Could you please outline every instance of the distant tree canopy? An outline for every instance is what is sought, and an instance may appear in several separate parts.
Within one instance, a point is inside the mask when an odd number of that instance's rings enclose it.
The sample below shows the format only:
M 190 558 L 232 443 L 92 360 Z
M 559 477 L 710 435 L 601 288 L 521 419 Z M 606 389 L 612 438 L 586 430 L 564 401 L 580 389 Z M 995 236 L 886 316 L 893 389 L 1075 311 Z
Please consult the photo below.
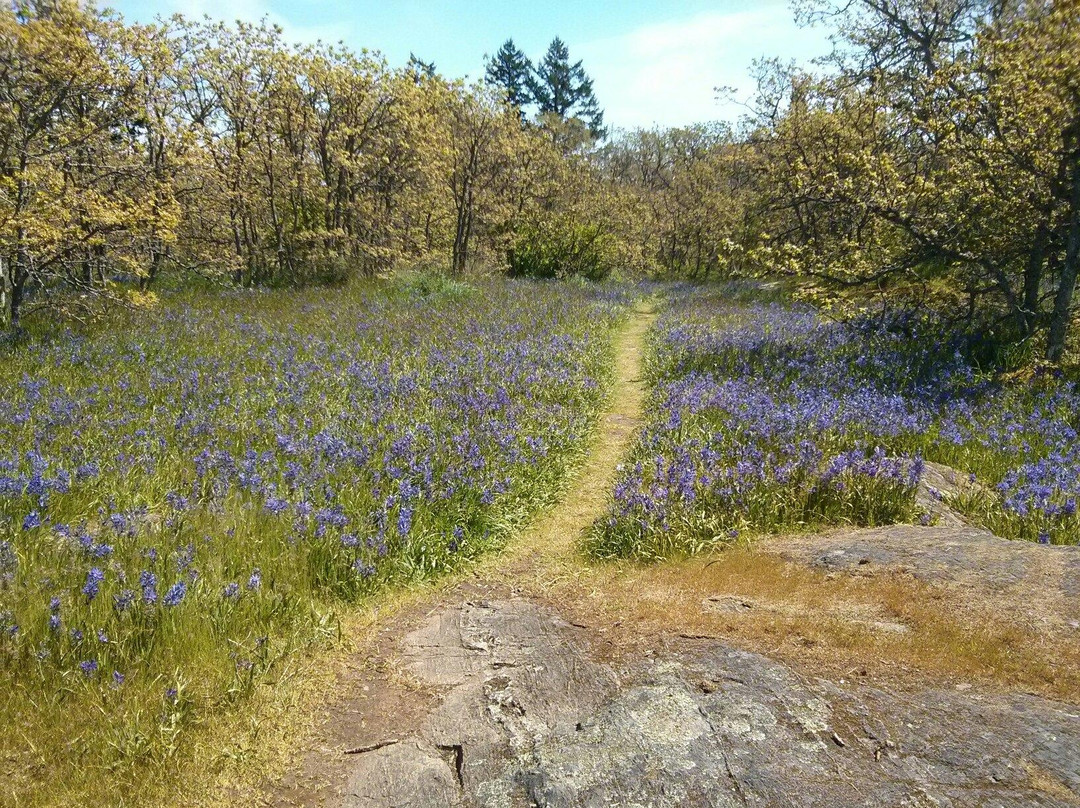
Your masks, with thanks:
M 593 82 L 584 71 L 581 60 L 571 63 L 567 46 L 557 37 L 552 41 L 543 59 L 538 65 L 531 85 L 533 98 L 542 113 L 553 113 L 564 119 L 576 117 L 584 121 L 595 137 L 603 137 L 603 113 L 600 109 L 593 90 Z
M 401 69 L 336 45 L 289 46 L 267 22 L 227 24 L 176 17 L 140 26 L 69 0 L 40 0 L 0 9 L 0 330 L 41 309 L 80 317 L 105 299 L 141 302 L 166 275 L 173 284 L 198 275 L 246 286 L 322 283 L 386 271 L 403 263 L 438 261 L 459 274 L 479 264 L 538 276 L 630 274 L 784 276 L 818 303 L 911 305 L 991 326 L 999 339 L 1061 361 L 1074 323 L 1080 252 L 1080 4 L 1068 0 L 809 0 L 798 7 L 801 22 L 831 26 L 837 46 L 819 74 L 761 61 L 752 112 L 737 126 L 713 124 L 606 134 L 590 78 L 558 38 L 535 66 L 510 40 L 489 60 L 482 85 L 449 80 L 415 56 Z
M 834 290 L 870 288 L 887 297 L 903 296 L 966 316 L 1000 313 L 1000 330 L 1020 340 L 1045 339 L 1045 355 L 1060 360 L 1072 317 L 1080 237 L 1080 6 L 1074 2 L 991 0 L 860 0 L 854 3 L 818 3 L 803 10 L 803 20 L 834 26 L 840 41 L 828 75 L 815 76 L 770 65 L 763 71 L 758 115 L 744 141 L 761 183 L 753 209 L 762 222 L 749 258 Z
M 437 71 L 436 64 L 432 61 L 427 63 L 415 55 L 415 53 L 410 52 L 410 56 L 405 69 L 412 71 L 418 80 L 425 78 L 435 78 Z
M 194 21 L 178 16 L 148 25 L 128 25 L 118 16 L 69 0 L 39 0 L 0 9 L 0 331 L 17 326 L 24 315 L 45 309 L 73 316 L 90 315 L 108 300 L 142 303 L 161 278 L 211 277 L 243 286 L 323 283 L 341 280 L 351 273 L 373 275 L 405 262 L 437 262 L 459 273 L 478 264 L 504 266 L 520 225 L 558 215 L 573 226 L 587 222 L 608 233 L 620 227 L 620 207 L 581 143 L 571 152 L 568 133 L 523 123 L 517 109 L 493 89 L 440 77 L 433 64 L 414 56 L 399 70 L 379 58 L 330 45 L 290 46 L 276 27 L 263 23 Z M 623 267 L 644 264 L 627 250 L 608 252 Z
M 535 105 L 540 116 L 554 116 L 563 121 L 578 120 L 584 123 L 593 139 L 601 139 L 607 135 L 603 125 L 604 115 L 595 96 L 592 79 L 585 72 L 582 61 L 571 62 L 568 46 L 557 36 L 550 44 L 544 56 L 535 67 L 525 54 L 515 45 L 512 39 L 508 39 L 488 62 L 484 76 L 489 84 L 503 90 L 509 103 L 522 110 L 523 118 L 525 106 Z

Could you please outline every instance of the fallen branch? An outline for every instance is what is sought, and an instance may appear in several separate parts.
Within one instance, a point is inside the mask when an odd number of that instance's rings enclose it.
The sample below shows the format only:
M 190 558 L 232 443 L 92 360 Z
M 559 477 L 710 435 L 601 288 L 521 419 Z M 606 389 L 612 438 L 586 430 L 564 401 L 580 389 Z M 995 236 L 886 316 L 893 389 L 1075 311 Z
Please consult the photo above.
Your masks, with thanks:
M 378 750 L 382 748 L 396 744 L 400 742 L 397 738 L 388 740 L 365 746 L 345 750 L 343 754 L 349 755 L 358 754 L 362 754 Z

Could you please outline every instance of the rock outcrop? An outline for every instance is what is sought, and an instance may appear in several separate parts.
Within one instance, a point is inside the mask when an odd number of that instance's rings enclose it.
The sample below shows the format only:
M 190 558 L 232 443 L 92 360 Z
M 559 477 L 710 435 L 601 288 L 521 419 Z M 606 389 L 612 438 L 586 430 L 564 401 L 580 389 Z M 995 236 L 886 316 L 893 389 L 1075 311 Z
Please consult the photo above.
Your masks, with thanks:
M 402 727 L 405 737 L 356 757 L 345 804 L 349 808 L 421 806 L 575 806 L 974 806 L 1063 806 L 1080 804 L 1080 716 L 1076 708 L 1032 696 L 982 693 L 947 688 L 889 692 L 856 683 L 804 677 L 777 661 L 708 639 L 684 640 L 675 652 L 614 667 L 589 655 L 587 632 L 533 601 L 523 599 L 461 605 L 438 611 L 401 642 L 401 672 L 423 686 L 440 690 L 443 696 L 418 727 Z M 1009 578 L 1011 565 L 994 573 Z

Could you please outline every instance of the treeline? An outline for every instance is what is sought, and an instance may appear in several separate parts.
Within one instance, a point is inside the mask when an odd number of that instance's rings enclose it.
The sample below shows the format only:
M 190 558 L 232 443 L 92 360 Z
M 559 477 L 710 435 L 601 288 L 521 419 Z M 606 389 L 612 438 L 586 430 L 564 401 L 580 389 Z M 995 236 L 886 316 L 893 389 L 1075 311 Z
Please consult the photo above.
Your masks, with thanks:
M 107 297 L 135 299 L 165 273 L 216 276 L 240 285 L 299 285 L 340 280 L 350 273 L 373 275 L 405 261 L 432 261 L 460 273 L 477 263 L 555 275 L 576 263 L 595 274 L 642 263 L 613 236 L 629 220 L 587 154 L 595 135 L 574 115 L 547 115 L 528 123 L 500 89 L 447 80 L 417 59 L 396 70 L 372 55 L 329 45 L 291 46 L 272 25 L 172 19 L 151 25 L 134 25 L 67 0 L 39 1 L 4 7 L 0 21 L 0 327 L 18 326 L 21 315 L 50 306 L 73 315 Z M 557 42 L 547 65 L 577 75 L 564 46 Z M 551 75 L 552 93 L 562 76 Z M 603 119 L 594 105 L 592 123 Z
M 657 241 L 651 254 L 664 268 L 701 275 L 716 270 L 732 274 L 782 274 L 797 280 L 803 290 L 820 300 L 872 296 L 885 305 L 917 305 L 993 328 L 1001 342 L 1030 344 L 1052 361 L 1061 360 L 1075 312 L 1074 297 L 1080 253 L 1080 4 L 1072 0 L 847 0 L 802 4 L 802 21 L 832 27 L 837 48 L 815 74 L 772 61 L 758 64 L 758 93 L 739 133 L 699 129 L 631 133 L 601 151 L 605 172 L 636 191 L 650 215 L 649 230 Z
M 988 318 L 1003 338 L 1039 346 L 1049 360 L 1060 360 L 1073 316 L 1080 234 L 1080 5 L 1073 0 L 859 0 L 853 3 L 818 3 L 802 11 L 807 22 L 830 25 L 837 33 L 837 47 L 821 76 L 770 65 L 763 67 L 755 122 L 741 148 L 758 187 L 748 209 L 757 221 L 741 248 L 757 267 L 773 267 L 818 283 L 825 290 L 874 290 L 887 302 L 898 297 L 929 304 L 958 318 Z
M 401 69 L 337 46 L 290 47 L 271 26 L 173 20 L 136 26 L 67 2 L 41 0 L 3 11 L 0 27 L 0 325 L 17 322 L 21 307 L 65 306 L 151 287 L 161 273 L 214 275 L 241 285 L 308 284 L 378 273 L 406 262 L 430 262 L 460 273 L 477 266 L 534 276 L 658 273 L 684 276 L 784 274 L 818 298 L 854 293 L 934 307 L 959 319 L 989 320 L 1003 339 L 1027 342 L 1060 361 L 1073 317 L 1080 244 L 1080 4 L 1073 0 L 819 0 L 799 5 L 803 22 L 832 27 L 836 50 L 813 74 L 771 60 L 758 65 L 758 92 L 743 123 L 607 134 L 590 77 L 558 39 L 535 65 L 509 40 L 488 61 L 485 82 L 470 86 L 444 78 L 417 58 Z

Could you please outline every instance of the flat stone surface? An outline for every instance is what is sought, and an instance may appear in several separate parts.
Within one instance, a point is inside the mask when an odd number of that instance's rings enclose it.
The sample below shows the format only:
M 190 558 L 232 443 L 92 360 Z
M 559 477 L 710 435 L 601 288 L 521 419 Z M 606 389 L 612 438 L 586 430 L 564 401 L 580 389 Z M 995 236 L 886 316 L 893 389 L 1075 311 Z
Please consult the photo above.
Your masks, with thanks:
M 1080 553 L 1076 552 L 1068 553 L 1063 565 L 1064 571 L 1060 587 L 1063 594 L 1070 598 L 1080 598 Z
M 464 804 L 460 787 L 453 770 L 441 756 L 435 752 L 421 748 L 416 742 L 394 744 L 359 756 L 347 788 L 347 795 L 342 805 L 348 808 L 431 808 L 437 806 L 456 808 Z
M 348 808 L 375 806 L 636 806 L 652 808 L 703 806 L 1063 806 L 1080 804 L 1080 709 L 1035 697 L 945 689 L 893 692 L 852 683 L 801 676 L 782 663 L 711 640 L 687 641 L 661 659 L 646 658 L 615 668 L 589 658 L 585 632 L 531 600 L 511 600 L 446 608 L 403 640 L 401 652 L 405 671 L 429 686 L 444 688 L 442 700 L 403 742 L 358 756 L 349 786 Z
M 1027 629 L 1044 633 L 1050 639 L 1062 631 L 1074 636 L 1080 625 L 1080 546 L 1049 546 L 1023 541 L 1005 540 L 979 528 L 966 527 L 896 525 L 884 527 L 834 531 L 827 533 L 768 537 L 759 543 L 759 548 L 791 561 L 830 573 L 858 576 L 905 575 L 952 593 L 958 605 L 972 617 L 989 613 Z
M 872 574 L 883 568 L 902 571 L 927 582 L 958 580 L 976 576 L 981 587 L 1004 589 L 1019 584 L 1048 565 L 1067 571 L 1059 585 L 1070 588 L 1077 586 L 1076 577 L 1080 570 L 1080 547 L 1044 546 L 1027 542 L 1002 539 L 987 531 L 971 527 L 893 525 L 809 536 L 775 537 L 767 540 L 767 546 L 785 557 L 826 569 L 851 571 Z
M 1030 561 L 1036 560 L 1030 554 L 1031 547 L 1001 539 L 988 532 L 973 528 L 927 527 L 896 525 L 857 531 L 822 539 L 808 549 L 814 554 L 813 565 L 829 569 L 850 569 L 870 566 L 899 568 L 924 581 L 948 580 L 970 573 L 978 574 L 984 585 L 1004 588 L 1021 582 L 1027 573 Z M 804 548 L 796 546 L 788 555 L 805 560 Z

